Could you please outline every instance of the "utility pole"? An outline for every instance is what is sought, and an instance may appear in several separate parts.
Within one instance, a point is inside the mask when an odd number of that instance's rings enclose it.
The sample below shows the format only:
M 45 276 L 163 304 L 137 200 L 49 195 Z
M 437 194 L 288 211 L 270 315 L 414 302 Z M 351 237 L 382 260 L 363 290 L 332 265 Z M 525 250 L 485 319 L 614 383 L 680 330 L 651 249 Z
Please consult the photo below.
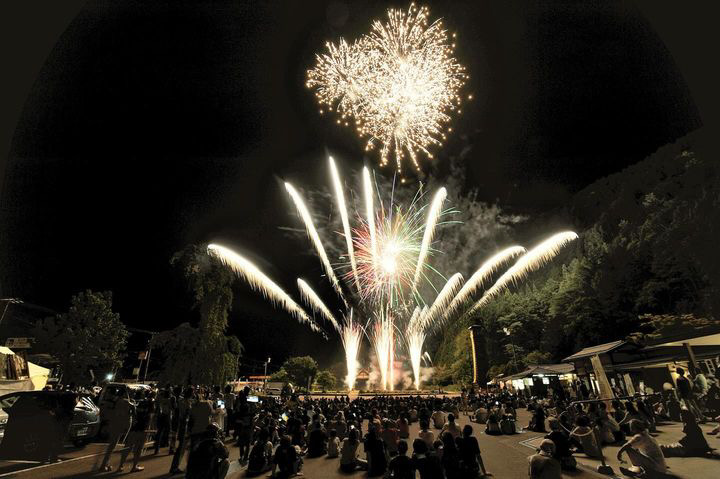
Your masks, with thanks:
M 264 369 L 264 377 L 263 382 L 264 380 L 263 388 L 263 392 L 267 391 L 266 390 L 267 378 L 267 370 L 268 366 L 271 361 L 271 357 L 268 357 L 267 361 L 265 362 Z

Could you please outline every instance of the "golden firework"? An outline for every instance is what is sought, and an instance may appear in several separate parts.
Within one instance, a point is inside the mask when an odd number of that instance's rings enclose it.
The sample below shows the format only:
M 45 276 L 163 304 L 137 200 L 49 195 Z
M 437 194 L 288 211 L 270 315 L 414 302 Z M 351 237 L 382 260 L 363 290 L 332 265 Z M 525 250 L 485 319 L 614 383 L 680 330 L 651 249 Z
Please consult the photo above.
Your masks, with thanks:
M 316 66 L 308 71 L 306 85 L 314 90 L 323 114 L 325 109 L 338 113 L 337 123 L 350 126 L 351 122 L 361 138 L 367 139 L 366 150 L 374 149 L 379 143 L 381 165 L 387 165 L 390 156 L 394 156 L 398 172 L 401 172 L 403 160 L 407 155 L 419 171 L 418 153 L 422 152 L 430 159 L 433 155 L 428 148 L 441 145 L 449 131 L 450 113 L 454 111 L 459 113 L 461 101 L 460 91 L 468 77 L 463 66 L 456 60 L 453 52 L 455 45 L 440 20 L 428 24 L 428 8 L 412 5 L 406 10 L 388 9 L 386 22 L 374 21 L 370 32 L 351 44 L 341 38 L 337 44 L 327 43 L 327 53 L 316 55 Z

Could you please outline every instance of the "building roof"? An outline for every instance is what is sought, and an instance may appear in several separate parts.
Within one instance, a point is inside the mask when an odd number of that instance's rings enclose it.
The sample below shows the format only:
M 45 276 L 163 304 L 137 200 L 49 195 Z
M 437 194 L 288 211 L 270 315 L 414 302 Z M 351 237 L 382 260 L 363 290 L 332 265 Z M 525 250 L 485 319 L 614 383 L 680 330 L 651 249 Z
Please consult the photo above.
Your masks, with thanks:
M 612 342 L 598 345 L 585 348 L 568 357 L 562 360 L 565 362 L 573 361 L 579 359 L 596 355 L 610 352 L 627 343 L 623 340 L 619 340 Z
M 574 366 L 571 364 L 547 364 L 545 365 L 532 365 L 523 371 L 503 379 L 506 380 L 518 379 L 540 374 L 547 375 L 555 375 L 568 374 L 574 372 Z

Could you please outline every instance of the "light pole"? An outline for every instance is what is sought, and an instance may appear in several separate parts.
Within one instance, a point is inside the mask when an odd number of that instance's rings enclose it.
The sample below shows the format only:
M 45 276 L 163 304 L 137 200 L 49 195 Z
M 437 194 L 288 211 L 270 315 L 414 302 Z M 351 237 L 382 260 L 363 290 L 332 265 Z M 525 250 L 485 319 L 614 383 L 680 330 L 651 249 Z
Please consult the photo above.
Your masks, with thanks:
M 267 370 L 268 366 L 271 361 L 271 357 L 268 357 L 267 361 L 265 363 L 264 377 L 263 392 L 267 391 L 266 390 L 267 378 Z
M 503 333 L 510 338 L 510 343 L 513 356 L 513 361 L 516 372 L 517 373 L 519 372 L 517 364 L 517 361 L 515 351 L 514 344 L 512 339 L 510 330 L 507 328 L 503 328 Z

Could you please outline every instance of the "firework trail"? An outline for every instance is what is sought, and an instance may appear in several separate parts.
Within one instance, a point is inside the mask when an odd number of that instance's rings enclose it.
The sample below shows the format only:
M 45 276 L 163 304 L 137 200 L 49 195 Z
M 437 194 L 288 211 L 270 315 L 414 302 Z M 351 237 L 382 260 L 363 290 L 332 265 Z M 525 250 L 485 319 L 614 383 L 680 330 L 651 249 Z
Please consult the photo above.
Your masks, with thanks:
M 305 302 L 309 306 L 315 311 L 319 313 L 340 333 L 341 329 L 333 315 L 321 299 L 309 285 L 302 279 L 298 277 L 297 282 L 301 297 Z
M 464 67 L 454 58 L 454 46 L 440 20 L 428 25 L 428 8 L 411 5 L 408 10 L 388 9 L 386 22 L 374 21 L 370 32 L 351 44 L 342 40 L 336 45 L 327 43 L 327 53 L 316 56 L 316 66 L 307 73 L 306 86 L 315 90 L 316 98 L 321 107 L 338 113 L 337 123 L 348 125 L 351 116 L 359 138 L 367 138 L 366 150 L 373 149 L 376 141 L 380 143 L 380 163 L 385 166 L 393 153 L 399 172 L 406 153 L 418 171 L 417 153 L 422 152 L 429 158 L 433 158 L 428 148 L 444 141 L 451 110 L 460 112 L 460 91 L 467 78 Z
M 374 268 L 377 268 L 377 242 L 376 238 L 375 215 L 373 201 L 373 189 L 369 171 L 367 167 L 363 167 L 363 181 L 365 204 L 367 220 L 367 224 L 371 242 L 372 263 Z
M 446 317 L 449 317 L 471 299 L 473 294 L 487 281 L 488 281 L 498 268 L 515 257 L 525 253 L 525 248 L 518 246 L 512 246 L 499 252 L 484 262 L 481 266 L 470 278 L 464 285 L 447 309 Z
M 333 287 L 342 300 L 347 305 L 346 301 L 339 282 L 335 274 L 313 222 L 311 215 L 300 195 L 290 183 L 286 182 L 285 186 L 293 201 L 299 214 L 305 225 L 306 230 L 314 245 L 323 266 L 330 280 Z
M 463 284 L 463 276 L 459 273 L 455 273 L 446 283 L 436 298 L 427 312 L 422 315 L 422 326 L 425 331 L 435 326 L 437 321 L 444 318 L 449 305 L 453 300 Z
M 298 304 L 294 301 L 276 284 L 251 262 L 228 248 L 215 244 L 209 244 L 207 247 L 208 254 L 218 259 L 225 265 L 229 267 L 255 291 L 260 291 L 264 298 L 268 299 L 273 305 L 280 306 L 284 309 L 300 322 L 308 324 L 313 331 L 318 332 L 322 332 L 318 325 L 306 314 Z
M 481 307 L 510 286 L 516 284 L 530 273 L 537 270 L 546 264 L 560 252 L 564 246 L 578 238 L 577 233 L 570 231 L 555 234 L 532 249 L 522 256 L 512 267 L 508 269 L 468 312 L 471 315 L 478 311 Z
M 413 372 L 415 389 L 419 391 L 420 385 L 420 369 L 424 343 L 426 336 L 423 318 L 428 312 L 427 305 L 422 310 L 418 307 L 416 307 L 409 322 L 405 336 L 406 344 Z
M 353 243 L 343 189 L 341 180 L 333 158 L 329 156 L 329 162 L 331 171 L 331 175 L 340 214 L 350 262 L 353 275 L 358 292 L 360 294 L 361 288 L 357 271 L 357 266 L 354 253 Z
M 382 310 L 376 314 L 376 318 L 371 333 L 370 339 L 376 354 L 381 376 L 381 385 L 383 390 L 387 390 L 390 377 L 389 371 L 392 345 L 393 341 L 393 330 L 394 326 L 392 318 L 388 312 Z
M 412 288 L 414 291 L 417 287 L 425 260 L 428 253 L 437 223 L 442 211 L 442 205 L 447 196 L 446 188 L 442 187 L 436 193 L 431 204 L 424 233 L 420 251 L 418 256 L 416 268 L 412 284 Z
M 355 385 L 358 371 L 358 357 L 362 340 L 363 333 L 363 329 L 353 318 L 353 310 L 351 309 L 349 315 L 345 316 L 341 330 L 341 338 L 345 354 L 347 373 L 345 380 L 348 390 L 353 390 Z

